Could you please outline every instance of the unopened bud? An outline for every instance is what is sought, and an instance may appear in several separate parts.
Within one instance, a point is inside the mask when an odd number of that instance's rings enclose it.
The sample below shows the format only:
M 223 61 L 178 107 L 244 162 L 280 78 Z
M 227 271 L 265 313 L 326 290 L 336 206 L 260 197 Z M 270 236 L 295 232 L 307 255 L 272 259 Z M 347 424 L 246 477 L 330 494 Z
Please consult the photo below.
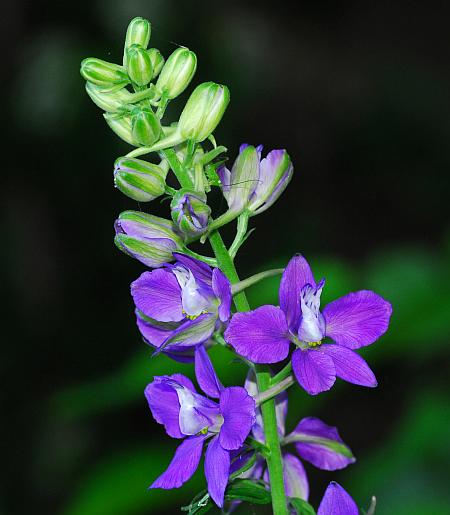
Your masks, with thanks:
M 182 249 L 183 243 L 181 238 L 175 231 L 175 225 L 170 221 L 141 212 L 133 211 L 126 211 L 121 213 L 115 224 L 116 235 L 114 240 L 117 247 L 122 251 L 140 261 L 149 267 L 156 268 L 164 264 L 173 260 L 172 252 Z
M 131 103 L 132 95 L 125 87 L 115 92 L 106 92 L 100 87 L 90 82 L 86 82 L 86 90 L 90 98 L 96 105 L 105 111 L 110 112 L 114 112 L 126 104 Z
M 163 194 L 165 190 L 165 179 L 168 172 L 160 166 L 139 159 L 126 157 L 116 159 L 114 171 L 114 182 L 116 186 L 122 193 L 135 200 L 141 202 L 147 202 L 153 200 Z
M 138 108 L 133 112 L 131 120 L 132 138 L 139 146 L 150 146 L 159 140 L 161 133 L 161 128 L 160 121 L 151 108 Z
M 197 236 L 205 232 L 208 226 L 209 217 L 211 212 L 210 208 L 206 203 L 206 195 L 200 192 L 193 191 L 182 189 L 175 194 L 171 203 L 171 210 L 172 218 L 179 230 L 184 234 L 189 237 Z
M 169 56 L 162 69 L 155 87 L 161 94 L 165 94 L 171 100 L 181 94 L 188 85 L 196 71 L 197 59 L 195 54 L 186 48 L 181 47 L 176 50 Z
M 123 67 L 112 63 L 95 58 L 86 58 L 81 63 L 80 73 L 85 80 L 97 85 L 108 89 L 115 86 L 119 88 L 124 86 L 129 83 L 129 79 Z
M 230 96 L 228 87 L 211 82 L 207 82 L 199 85 L 193 92 L 187 102 L 181 114 L 178 126 L 181 134 L 183 138 L 193 140 L 197 142 L 202 142 L 214 131 L 221 119 L 230 101 Z
M 152 49 L 147 50 L 150 60 L 152 67 L 153 72 L 152 79 L 156 78 L 159 74 L 161 71 L 164 64 L 164 59 L 162 55 L 159 50 L 155 48 L 150 48 Z
M 138 45 L 131 45 L 127 51 L 127 71 L 130 79 L 138 86 L 145 86 L 151 81 L 153 74 L 153 70 L 151 60 L 147 50 Z
M 131 117 L 127 116 L 118 116 L 114 114 L 108 113 L 104 113 L 104 117 L 107 123 L 112 130 L 122 139 L 128 143 L 134 146 L 138 146 L 138 143 L 133 139 L 132 130 Z
M 124 57 L 123 62 L 125 67 L 127 64 L 127 51 L 129 47 L 135 44 L 139 45 L 146 50 L 150 40 L 151 32 L 151 25 L 149 21 L 141 17 L 135 17 L 129 24 L 127 30 L 125 39 L 124 52 Z

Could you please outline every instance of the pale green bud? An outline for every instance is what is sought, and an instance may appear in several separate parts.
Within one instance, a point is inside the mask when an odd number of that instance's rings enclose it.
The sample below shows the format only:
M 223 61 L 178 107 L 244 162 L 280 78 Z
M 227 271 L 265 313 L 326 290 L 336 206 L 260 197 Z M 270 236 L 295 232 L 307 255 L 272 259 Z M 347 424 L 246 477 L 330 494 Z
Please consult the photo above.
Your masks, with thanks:
M 84 79 L 92 83 L 105 88 L 110 88 L 114 86 L 122 87 L 129 83 L 129 79 L 123 67 L 97 58 L 86 58 L 81 63 L 80 73 Z
M 138 86 L 145 86 L 151 81 L 153 74 L 153 70 L 150 57 L 147 51 L 142 47 L 138 45 L 131 45 L 127 51 L 127 70 L 129 78 Z
M 188 85 L 196 71 L 197 61 L 196 55 L 186 48 L 181 47 L 176 50 L 169 56 L 162 69 L 155 87 L 162 95 L 164 92 L 168 99 L 172 99 L 181 94 Z
M 161 126 L 159 120 L 151 108 L 137 108 L 132 115 L 131 122 L 132 136 L 133 140 L 137 142 L 138 145 L 143 146 L 151 146 L 159 140 L 161 133 Z
M 207 228 L 211 210 L 207 203 L 207 199 L 204 193 L 185 189 L 181 189 L 175 194 L 171 203 L 171 213 L 173 221 L 182 233 L 189 237 L 199 236 L 205 232 Z
M 129 24 L 126 35 L 124 49 L 124 54 L 123 63 L 125 67 L 127 64 L 127 51 L 130 46 L 136 44 L 146 49 L 149 43 L 151 34 L 151 25 L 149 21 L 141 17 L 135 17 Z
M 110 112 L 115 112 L 124 105 L 132 102 L 132 94 L 127 89 L 123 88 L 114 92 L 106 92 L 101 88 L 90 82 L 86 82 L 86 91 L 93 102 L 99 107 L 105 111 Z
M 104 113 L 104 117 L 107 123 L 112 130 L 122 139 L 128 143 L 134 146 L 138 146 L 138 143 L 133 139 L 131 117 L 127 116 L 117 117 L 119 116 L 109 113 Z
M 213 132 L 220 121 L 230 101 L 230 96 L 228 87 L 211 82 L 199 84 L 193 92 L 187 102 L 181 114 L 178 126 L 180 132 L 183 138 L 193 140 L 197 142 L 202 142 Z
M 146 51 L 148 52 L 150 59 L 152 67 L 153 72 L 152 79 L 156 78 L 159 74 L 161 71 L 164 64 L 164 59 L 162 55 L 158 49 L 154 48 L 150 48 L 150 49 Z
M 140 159 L 125 157 L 121 157 L 116 160 L 114 170 L 114 182 L 116 187 L 123 193 L 129 197 L 139 202 L 147 202 L 153 200 L 163 194 L 165 190 L 165 180 L 167 173 L 167 169 L 157 165 Z

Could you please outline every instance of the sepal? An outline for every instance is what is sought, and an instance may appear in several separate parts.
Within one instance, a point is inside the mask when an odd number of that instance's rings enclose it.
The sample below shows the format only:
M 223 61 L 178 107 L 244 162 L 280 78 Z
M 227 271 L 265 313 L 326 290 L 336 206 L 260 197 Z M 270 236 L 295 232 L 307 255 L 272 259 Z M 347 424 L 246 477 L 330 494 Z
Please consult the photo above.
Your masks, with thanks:
M 197 59 L 195 53 L 188 50 L 187 48 L 182 47 L 177 49 L 169 56 L 162 69 L 156 84 L 157 91 L 162 95 L 164 94 L 168 99 L 172 99 L 181 94 L 188 85 L 195 74 L 197 63 Z
M 127 69 L 128 75 L 132 82 L 141 87 L 147 85 L 151 80 L 153 76 L 153 68 L 149 53 L 141 46 L 133 43 L 127 50 Z
M 131 128 L 132 138 L 139 146 L 151 146 L 159 140 L 161 133 L 161 125 L 158 118 L 151 108 L 147 108 L 137 108 L 133 110 L 131 118 Z
M 138 45 L 145 49 L 146 49 L 149 43 L 151 34 L 151 25 L 149 21 L 141 17 L 135 17 L 129 24 L 127 30 L 125 39 L 123 63 L 125 67 L 127 64 L 127 50 L 133 45 Z
M 129 83 L 128 75 L 123 67 L 97 58 L 86 58 L 81 63 L 80 73 L 84 79 L 92 83 L 105 88 L 110 88 L 114 86 L 122 87 Z
M 165 189 L 165 180 L 167 173 L 167 169 L 152 163 L 135 158 L 121 157 L 116 160 L 114 170 L 114 182 L 116 187 L 123 193 L 134 200 L 141 202 L 148 202 L 158 197 L 164 193 Z

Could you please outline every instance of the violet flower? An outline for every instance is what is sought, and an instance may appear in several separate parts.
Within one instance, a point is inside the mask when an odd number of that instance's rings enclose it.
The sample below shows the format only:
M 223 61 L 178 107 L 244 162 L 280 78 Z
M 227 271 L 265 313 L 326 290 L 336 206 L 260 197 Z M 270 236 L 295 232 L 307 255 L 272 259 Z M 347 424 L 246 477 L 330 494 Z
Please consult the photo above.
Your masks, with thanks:
M 324 279 L 316 283 L 309 265 L 303 256 L 297 255 L 291 259 L 282 276 L 279 293 L 280 307 L 266 305 L 249 312 L 235 314 L 225 333 L 225 338 L 239 354 L 256 363 L 276 363 L 288 357 L 291 341 L 296 347 L 292 355 L 292 365 L 295 376 L 300 384 L 309 394 L 313 395 L 331 389 L 337 376 L 348 382 L 369 387 L 376 387 L 377 383 L 373 373 L 365 361 L 353 350 L 373 343 L 387 330 L 392 310 L 390 303 L 372 291 L 364 290 L 348 294 L 330 303 L 320 312 L 320 297 L 325 283 Z M 322 343 L 325 337 L 331 338 L 332 343 Z
M 329 483 L 319 507 L 317 515 L 358 515 L 359 511 L 355 502 L 349 494 L 337 483 L 333 481 Z
M 195 351 L 195 368 L 197 380 L 203 391 L 209 396 L 220 400 L 215 402 L 197 393 L 191 381 L 182 374 L 155 377 L 153 382 L 146 387 L 145 394 L 151 411 L 156 421 L 164 426 L 168 435 L 174 438 L 183 439 L 166 471 L 151 484 L 150 488 L 170 489 L 179 487 L 191 478 L 198 466 L 204 444 L 210 439 L 205 455 L 205 472 L 209 495 L 219 507 L 223 506 L 225 489 L 227 485 L 230 471 L 231 453 L 242 446 L 250 431 L 255 419 L 255 402 L 243 387 L 232 387 L 224 388 L 217 377 L 211 362 L 203 346 L 198 346 Z
M 328 425 L 319 419 L 314 417 L 303 418 L 291 433 L 285 436 L 285 423 L 288 407 L 288 397 L 285 390 L 275 398 L 275 405 L 278 431 L 282 447 L 283 446 L 293 443 L 299 456 L 319 469 L 330 471 L 342 469 L 356 461 L 349 448 L 342 440 L 336 428 Z M 296 455 L 283 451 L 283 459 L 284 481 L 287 496 L 308 500 L 309 494 L 309 484 L 306 472 L 301 461 Z M 263 458 L 259 457 L 247 476 L 256 479 L 263 478 L 269 484 L 269 476 Z M 261 443 L 265 442 L 261 410 L 257 407 L 255 424 L 252 429 L 252 436 Z M 254 397 L 258 392 L 253 372 L 247 378 L 245 387 L 249 394 Z
M 136 306 L 137 325 L 146 342 L 156 348 L 158 352 L 163 350 L 171 356 L 183 360 L 187 351 L 192 351 L 192 347 L 207 341 L 219 325 L 230 318 L 231 290 L 230 283 L 221 270 L 217 268 L 212 269 L 204 263 L 182 254 L 174 253 L 176 260 L 175 264 L 166 264 L 164 268 L 156 269 L 150 272 L 145 272 L 131 284 L 131 293 Z

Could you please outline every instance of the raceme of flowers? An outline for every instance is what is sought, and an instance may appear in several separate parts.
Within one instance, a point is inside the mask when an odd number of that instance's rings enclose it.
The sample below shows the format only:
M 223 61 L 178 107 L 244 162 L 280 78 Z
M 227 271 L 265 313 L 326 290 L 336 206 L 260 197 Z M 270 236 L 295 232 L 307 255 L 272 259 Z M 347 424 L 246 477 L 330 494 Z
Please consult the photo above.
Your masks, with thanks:
M 287 433 L 288 388 L 296 382 L 311 396 L 329 390 L 338 378 L 356 385 L 376 387 L 376 377 L 357 350 L 378 340 L 388 329 L 392 308 L 382 297 L 368 289 L 350 293 L 321 308 L 321 294 L 326 285 L 324 278 L 317 282 L 305 257 L 296 254 L 283 270 L 267 271 L 240 281 L 233 260 L 249 236 L 248 222 L 272 206 L 291 182 L 294 167 L 285 149 L 272 150 L 263 156 L 263 147 L 242 144 L 234 163 L 228 169 L 225 146 L 218 145 L 213 134 L 228 106 L 231 96 L 226 86 L 206 81 L 194 89 L 176 120 L 166 120 L 167 105 L 185 91 L 195 74 L 198 57 L 186 47 L 178 47 L 166 60 L 157 48 L 149 48 L 151 25 L 147 19 L 134 18 L 128 26 L 121 65 L 95 58 L 86 58 L 80 66 L 88 95 L 102 111 L 106 122 L 116 135 L 135 148 L 114 163 L 114 184 L 118 190 L 138 204 L 138 209 L 121 212 L 115 223 L 115 245 L 123 252 L 148 268 L 130 285 L 138 330 L 156 358 L 160 353 L 194 368 L 198 389 L 186 375 L 177 373 L 155 376 L 144 391 L 152 416 L 178 444 L 168 468 L 153 481 L 149 488 L 174 489 L 191 479 L 203 456 L 207 490 L 198 495 L 186 509 L 189 513 L 206 512 L 215 505 L 231 512 L 244 500 L 272 504 L 274 514 L 316 513 L 308 503 L 310 487 L 303 461 L 330 473 L 354 463 L 356 459 L 335 428 L 313 416 L 302 417 L 294 429 Z M 213 345 L 225 346 L 250 368 L 244 385 L 224 386 L 217 376 L 207 350 Z M 358 515 L 356 501 L 338 484 L 331 481 L 317 510 L 318 515 Z M 280 271 L 279 306 L 266 305 L 250 310 L 244 289 Z M 171 216 L 157 217 L 140 206 L 166 195 Z M 227 247 L 217 230 L 228 223 L 236 223 L 236 237 Z M 208 195 L 215 188 L 226 201 L 226 210 L 215 212 Z M 199 254 L 191 248 L 193 243 L 209 240 L 214 256 Z M 368 513 L 374 513 L 374 503 Z

